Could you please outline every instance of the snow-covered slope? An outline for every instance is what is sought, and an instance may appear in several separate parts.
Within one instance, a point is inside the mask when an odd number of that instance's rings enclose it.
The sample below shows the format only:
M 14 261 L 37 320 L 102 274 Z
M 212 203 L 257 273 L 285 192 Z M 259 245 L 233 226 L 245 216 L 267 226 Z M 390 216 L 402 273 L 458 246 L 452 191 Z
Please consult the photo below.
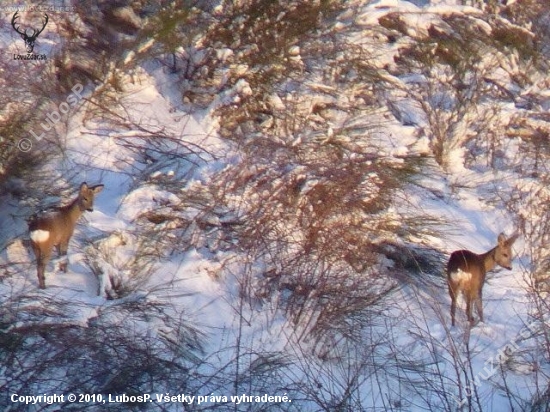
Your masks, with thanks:
M 0 213 L 0 346 L 2 354 L 0 385 L 9 398 L 0 401 L 5 410 L 54 410 L 73 407 L 66 400 L 68 393 L 94 395 L 83 400 L 93 411 L 108 405 L 117 409 L 343 411 L 376 410 L 547 410 L 549 345 L 546 340 L 547 182 L 549 82 L 540 21 L 527 24 L 515 5 L 476 7 L 451 1 L 356 0 L 343 5 L 291 2 L 243 13 L 225 2 L 209 10 L 208 20 L 169 9 L 157 11 L 164 20 L 186 18 L 200 26 L 169 54 L 164 30 L 144 41 L 137 36 L 102 81 L 87 82 L 81 102 L 57 129 L 59 147 L 36 172 L 5 177 Z M 49 264 L 45 290 L 38 289 L 32 252 L 25 234 L 25 219 L 37 204 L 68 202 L 81 181 L 105 184 L 92 212 L 84 213 L 69 246 L 69 272 L 58 272 L 55 259 Z M 519 233 L 512 272 L 500 268 L 490 273 L 483 291 L 485 321 L 470 328 L 460 304 L 457 327 L 451 327 L 445 271 L 446 258 L 456 248 L 482 253 L 494 247 L 499 233 Z M 65 394 L 65 400 L 51 406 L 43 399 L 30 407 L 10 395 Z M 36 191 L 44 179 L 52 185 Z M 550 10 L 541 6 L 539 19 Z

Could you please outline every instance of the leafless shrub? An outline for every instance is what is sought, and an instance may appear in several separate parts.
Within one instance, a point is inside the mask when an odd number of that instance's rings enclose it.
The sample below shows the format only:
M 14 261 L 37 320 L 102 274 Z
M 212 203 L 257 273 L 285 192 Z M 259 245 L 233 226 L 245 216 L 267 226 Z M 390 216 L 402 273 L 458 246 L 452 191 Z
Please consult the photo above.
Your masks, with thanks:
M 495 148 L 502 146 L 501 137 L 505 129 L 499 106 L 487 104 L 487 96 L 494 96 L 493 101 L 516 99 L 513 91 L 509 90 L 492 77 L 496 70 L 507 72 L 512 80 L 521 78 L 525 73 L 517 69 L 518 64 L 528 67 L 532 58 L 533 34 L 527 30 L 502 19 L 487 20 L 482 23 L 470 17 L 461 15 L 441 16 L 442 22 L 450 27 L 450 31 L 442 30 L 435 25 L 428 28 L 428 37 L 419 36 L 400 50 L 396 60 L 398 72 L 413 79 L 406 81 L 404 93 L 415 102 L 425 117 L 418 125 L 429 138 L 436 161 L 447 169 L 454 160 L 450 157 L 453 152 L 470 149 L 470 157 L 475 157 L 476 145 L 486 146 L 490 164 L 494 165 Z M 388 23 L 384 23 L 389 29 L 396 30 Z M 491 29 L 482 28 L 481 24 L 487 24 Z M 391 15 L 386 15 L 386 20 L 390 19 Z M 400 16 L 396 13 L 394 20 Z M 404 30 L 403 35 L 409 35 Z
M 377 307 L 399 282 L 388 275 L 391 264 L 384 260 L 383 244 L 396 238 L 404 239 L 422 232 L 430 219 L 407 218 L 395 211 L 392 205 L 407 203 L 401 188 L 412 182 L 422 158 L 413 152 L 399 159 L 386 153 L 377 137 L 384 130 L 373 88 L 357 86 L 348 79 L 354 75 L 367 82 L 382 78 L 380 72 L 366 61 L 367 50 L 347 44 L 336 35 L 329 40 L 322 34 L 302 35 L 298 43 L 291 34 L 282 30 L 279 38 L 270 41 L 267 53 L 255 59 L 244 59 L 253 69 L 240 76 L 251 86 L 252 94 L 238 93 L 239 111 L 231 101 L 218 107 L 221 133 L 236 143 L 241 153 L 238 162 L 217 175 L 211 193 L 215 204 L 221 205 L 234 224 L 225 226 L 222 238 L 233 242 L 233 250 L 239 251 L 226 265 L 226 275 L 236 279 L 240 292 L 252 307 L 271 305 L 283 311 L 292 321 L 301 337 L 315 336 L 323 348 L 335 340 L 356 339 L 368 317 L 363 315 Z M 283 61 L 290 46 L 300 46 L 298 60 L 309 69 L 308 82 L 304 82 L 299 66 L 286 68 L 292 72 L 289 76 L 261 69 L 268 63 L 276 70 L 273 60 Z M 311 8 L 305 17 L 313 28 L 318 26 L 319 9 Z M 243 36 L 247 44 L 262 37 L 253 25 Z M 292 80 L 303 82 L 293 93 L 283 91 L 282 85 Z M 233 272 L 232 260 L 249 262 L 242 271 Z M 321 53 L 327 58 L 323 65 L 316 65 L 313 56 Z M 269 6 L 260 13 L 273 12 Z M 341 94 L 351 97 L 342 100 Z
M 506 7 L 502 9 L 502 14 L 508 19 L 512 21 L 519 26 L 527 28 L 528 26 L 535 35 L 533 58 L 541 68 L 547 67 L 547 58 L 550 53 L 550 49 L 548 45 L 548 40 L 550 37 L 549 23 L 550 17 L 550 11 L 547 4 L 542 0 L 522 0 L 510 4 Z
M 168 388 L 172 391 L 185 391 L 190 369 L 202 350 L 203 333 L 191 322 L 172 316 L 167 305 L 144 296 L 136 297 L 97 308 L 97 317 L 89 319 L 87 324 L 83 325 L 78 317 L 72 318 L 68 313 L 74 312 L 75 302 L 56 299 L 47 300 L 43 295 L 32 296 L 33 305 L 22 296 L 12 296 L 11 302 L 4 300 L 0 305 L 2 312 L 10 309 L 12 319 L 8 322 L 2 322 L 0 334 L 0 357 L 4 366 L 1 387 L 7 393 L 42 393 L 47 390 L 56 393 L 134 394 L 143 393 L 153 393 L 158 387 Z M 138 326 L 153 318 L 167 331 L 153 339 L 146 330 Z M 114 410 L 143 410 L 140 406 L 130 403 L 112 404 Z M 0 403 L 3 407 L 15 410 L 25 410 L 29 406 L 13 404 L 6 397 Z M 57 410 L 60 406 L 43 404 L 41 410 Z
M 55 95 L 51 96 L 42 86 L 50 80 L 46 64 L 38 62 L 34 66 L 20 65 L 18 61 L 9 60 L 2 63 L 1 73 L 10 73 L 17 72 L 17 76 L 5 77 L 0 79 L 0 84 L 5 92 L 0 99 L 0 104 L 3 109 L 0 118 L 0 183 L 4 177 L 20 177 L 37 165 L 44 161 L 49 155 L 46 149 L 40 153 L 36 150 L 32 150 L 37 144 L 30 132 L 45 116 L 48 104 Z M 45 76 L 41 79 L 35 79 L 34 70 L 41 70 Z M 24 138 L 25 142 L 21 143 Z
M 401 187 L 414 176 L 415 159 L 408 159 L 402 163 L 377 154 L 376 144 L 363 134 L 368 126 L 356 129 L 351 125 L 328 137 L 307 130 L 311 127 L 306 120 L 299 121 L 301 113 L 294 110 L 284 128 L 279 127 L 274 134 L 265 131 L 243 141 L 243 154 L 240 163 L 222 173 L 216 179 L 221 203 L 227 205 L 240 223 L 232 228 L 238 246 L 252 263 L 250 269 L 241 274 L 242 293 L 249 298 L 251 303 L 272 301 L 288 315 L 303 337 L 314 334 L 322 346 L 330 347 L 331 339 L 355 339 L 362 329 L 358 325 L 365 311 L 375 307 L 397 285 L 380 259 L 383 240 L 391 239 L 402 230 L 404 237 L 423 230 L 412 220 L 408 221 L 391 210 L 391 204 L 399 198 Z
M 126 233 L 120 233 L 116 232 L 103 239 L 96 241 L 87 247 L 85 262 L 98 279 L 98 296 L 105 296 L 109 299 L 119 299 L 135 292 L 146 283 L 154 272 L 156 263 L 160 256 L 155 244 L 149 237 L 147 242 Z
M 339 9 L 341 5 L 334 1 L 326 1 L 305 3 L 294 1 L 283 3 L 276 3 L 264 0 L 253 0 L 237 3 L 224 3 L 223 10 L 211 16 L 212 21 L 200 44 L 194 47 L 201 53 L 194 52 L 190 57 L 195 56 L 193 60 L 201 62 L 199 70 L 194 70 L 194 74 L 184 93 L 187 100 L 206 106 L 225 94 L 229 93 L 244 82 L 250 86 L 251 94 L 248 99 L 240 99 L 240 113 L 234 112 L 226 102 L 221 102 L 220 115 L 224 117 L 239 117 L 238 123 L 242 123 L 243 117 L 255 118 L 259 113 L 255 104 L 263 99 L 273 85 L 295 75 L 303 72 L 303 65 L 293 51 L 300 41 L 312 34 L 321 27 L 324 18 Z

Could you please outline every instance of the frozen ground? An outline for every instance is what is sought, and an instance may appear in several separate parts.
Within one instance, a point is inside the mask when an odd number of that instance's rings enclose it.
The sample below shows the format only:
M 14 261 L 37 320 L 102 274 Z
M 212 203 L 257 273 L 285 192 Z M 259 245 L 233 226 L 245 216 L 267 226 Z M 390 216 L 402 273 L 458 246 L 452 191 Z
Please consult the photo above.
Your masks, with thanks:
M 17 332 L 38 324 L 88 327 L 99 319 L 109 319 L 127 330 L 147 330 L 147 337 L 181 339 L 174 320 L 188 322 L 202 342 L 194 372 L 201 384 L 189 384 L 190 395 L 229 396 L 268 390 L 274 379 L 279 384 L 271 395 L 288 395 L 296 405 L 270 406 L 284 410 L 467 410 L 470 404 L 474 410 L 529 410 L 529 405 L 547 386 L 547 366 L 534 335 L 538 329 L 533 320 L 537 310 L 530 296 L 532 261 L 529 251 L 536 247 L 530 238 L 521 237 L 514 245 L 514 270 L 497 269 L 489 275 L 483 294 L 485 321 L 468 330 L 462 303 L 458 310 L 458 326 L 450 328 L 449 298 L 444 277 L 444 261 L 451 251 L 464 248 L 480 253 L 494 247 L 500 231 L 509 235 L 517 230 L 518 217 L 502 204 L 529 184 L 541 191 L 535 180 L 509 167 L 492 168 L 467 156 L 467 141 L 457 137 L 446 154 L 446 168 L 429 158 L 427 172 L 404 192 L 405 200 L 395 205 L 396 212 L 410 216 L 430 216 L 442 223 L 435 235 L 416 238 L 416 244 L 438 252 L 438 262 L 426 276 L 427 282 L 403 282 L 386 298 L 385 309 L 373 317 L 362 342 L 323 348 L 302 332 L 275 302 L 251 303 L 243 297 L 243 273 L 258 263 L 245 261 L 240 250 L 214 250 L 218 240 L 207 237 L 199 247 L 177 249 L 142 230 L 140 218 L 147 212 L 177 211 L 179 220 L 161 225 L 187 221 L 221 226 L 224 218 L 217 215 L 206 218 L 171 189 L 175 184 L 183 194 L 199 189 L 206 193 L 213 178 L 240 159 L 239 147 L 218 136 L 215 109 L 229 102 L 237 104 L 252 92 L 245 79 L 219 97 L 206 109 L 188 113 L 179 93 L 177 76 L 148 61 L 123 78 L 128 81 L 119 101 L 126 109 L 127 122 L 143 128 L 124 131 L 100 120 L 85 120 L 86 103 L 69 118 L 64 160 L 47 166 L 57 176 L 72 176 L 67 184 L 76 188 L 81 181 L 106 185 L 96 199 L 95 210 L 81 219 L 69 247 L 69 269 L 66 274 L 55 270 L 55 259 L 49 264 L 45 291 L 38 290 L 32 253 L 26 242 L 24 221 L 17 199 L 4 197 L 0 213 L 3 233 L 15 233 L 0 256 L 1 267 L 10 264 L 0 286 L 1 302 L 13 309 L 6 332 Z M 469 16 L 483 30 L 489 30 L 477 8 L 456 5 L 460 2 L 383 0 L 371 2 L 353 2 L 355 14 L 344 13 L 335 21 L 334 30 L 347 36 L 354 45 L 373 40 L 373 28 L 381 17 L 397 13 L 407 35 L 396 42 L 380 42 L 377 66 L 393 65 L 401 47 L 413 40 L 428 38 L 433 27 L 452 36 L 453 28 L 444 21 L 447 16 Z M 409 155 L 430 153 L 429 138 L 418 132 L 429 128 L 429 121 L 411 87 L 429 80 L 396 70 L 387 72 L 387 81 L 397 85 L 385 94 L 392 117 L 377 130 L 378 147 L 397 163 Z M 166 143 L 175 155 L 170 159 L 149 150 L 147 159 L 126 142 L 140 142 L 145 131 L 176 137 L 179 143 Z M 256 381 L 221 382 L 204 378 L 223 373 L 239 375 L 239 368 L 253 371 L 259 362 L 258 380 L 267 375 L 264 386 Z M 512 136 L 502 144 L 501 162 L 521 164 L 520 138 Z M 497 124 L 523 110 L 504 102 L 481 98 L 476 109 L 499 106 Z M 135 317 L 125 310 L 130 304 L 164 308 L 162 315 Z M 545 217 L 544 210 L 532 211 L 531 203 L 518 213 L 529 228 Z M 548 104 L 548 97 L 542 85 L 546 78 L 524 90 Z M 494 80 L 508 90 L 513 88 L 510 72 L 493 72 Z M 219 399 L 201 406 L 253 410 L 255 406 L 237 406 Z M 195 244 L 202 231 L 192 225 L 180 234 Z M 457 135 L 476 133 L 476 122 L 468 122 L 469 112 Z M 337 130 L 348 122 L 347 113 L 336 114 L 330 124 Z M 442 89 L 438 98 L 452 105 L 453 95 Z M 174 391 L 166 386 L 146 389 L 163 393 Z M 309 385 L 318 392 L 308 394 L 298 388 Z M 131 285 L 131 293 L 121 293 L 120 285 Z M 349 402 L 337 409 L 349 388 Z M 269 375 L 262 366 L 284 371 Z M 169 404 L 167 410 L 182 410 L 179 404 Z M 301 94 L 306 104 L 317 97 Z M 88 85 L 85 94 L 91 99 L 93 88 Z M 62 202 L 67 202 L 75 193 L 66 193 Z M 233 199 L 237 205 L 250 199 Z M 40 390 L 40 383 L 29 386 Z

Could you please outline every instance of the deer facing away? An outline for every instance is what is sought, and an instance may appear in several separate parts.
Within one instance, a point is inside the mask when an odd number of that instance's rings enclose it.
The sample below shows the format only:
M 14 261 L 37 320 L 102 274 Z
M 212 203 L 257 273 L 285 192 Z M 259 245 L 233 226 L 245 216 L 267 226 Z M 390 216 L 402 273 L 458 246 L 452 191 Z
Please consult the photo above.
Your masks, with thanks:
M 98 185 L 90 187 L 84 182 L 80 186 L 78 197 L 69 204 L 65 206 L 60 207 L 53 211 L 31 218 L 29 225 L 29 229 L 32 248 L 37 260 L 37 272 L 40 289 L 45 289 L 45 268 L 51 257 L 53 247 L 56 246 L 59 256 L 61 257 L 67 254 L 68 243 L 74 231 L 76 223 L 84 211 L 93 211 L 94 196 L 103 190 L 104 185 Z M 67 268 L 67 261 L 60 262 L 60 269 L 66 273 Z
M 452 326 L 456 325 L 455 324 L 456 301 L 461 292 L 466 300 L 466 314 L 471 326 L 474 322 L 472 312 L 472 304 L 475 304 L 477 312 L 479 316 L 479 320 L 483 322 L 482 291 L 487 272 L 492 270 L 498 265 L 511 271 L 512 265 L 512 252 L 511 248 L 518 236 L 517 234 L 512 235 L 508 240 L 502 232 L 498 237 L 497 246 L 490 250 L 482 254 L 477 254 L 467 250 L 462 250 L 454 251 L 451 255 L 447 265 L 447 276 L 450 298 L 451 296 L 451 314 Z

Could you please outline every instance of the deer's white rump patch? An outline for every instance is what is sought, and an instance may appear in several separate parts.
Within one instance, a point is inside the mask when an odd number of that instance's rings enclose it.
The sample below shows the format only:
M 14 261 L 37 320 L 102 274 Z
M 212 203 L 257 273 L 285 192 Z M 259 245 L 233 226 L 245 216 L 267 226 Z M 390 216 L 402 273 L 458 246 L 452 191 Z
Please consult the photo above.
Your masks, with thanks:
M 458 269 L 450 274 L 452 281 L 456 282 L 460 282 L 464 281 L 468 282 L 472 279 L 472 274 L 469 272 L 464 271 L 460 269 Z
M 45 230 L 41 230 L 39 229 L 31 232 L 30 233 L 30 237 L 35 243 L 39 243 L 44 242 L 48 240 L 50 236 L 50 232 Z

